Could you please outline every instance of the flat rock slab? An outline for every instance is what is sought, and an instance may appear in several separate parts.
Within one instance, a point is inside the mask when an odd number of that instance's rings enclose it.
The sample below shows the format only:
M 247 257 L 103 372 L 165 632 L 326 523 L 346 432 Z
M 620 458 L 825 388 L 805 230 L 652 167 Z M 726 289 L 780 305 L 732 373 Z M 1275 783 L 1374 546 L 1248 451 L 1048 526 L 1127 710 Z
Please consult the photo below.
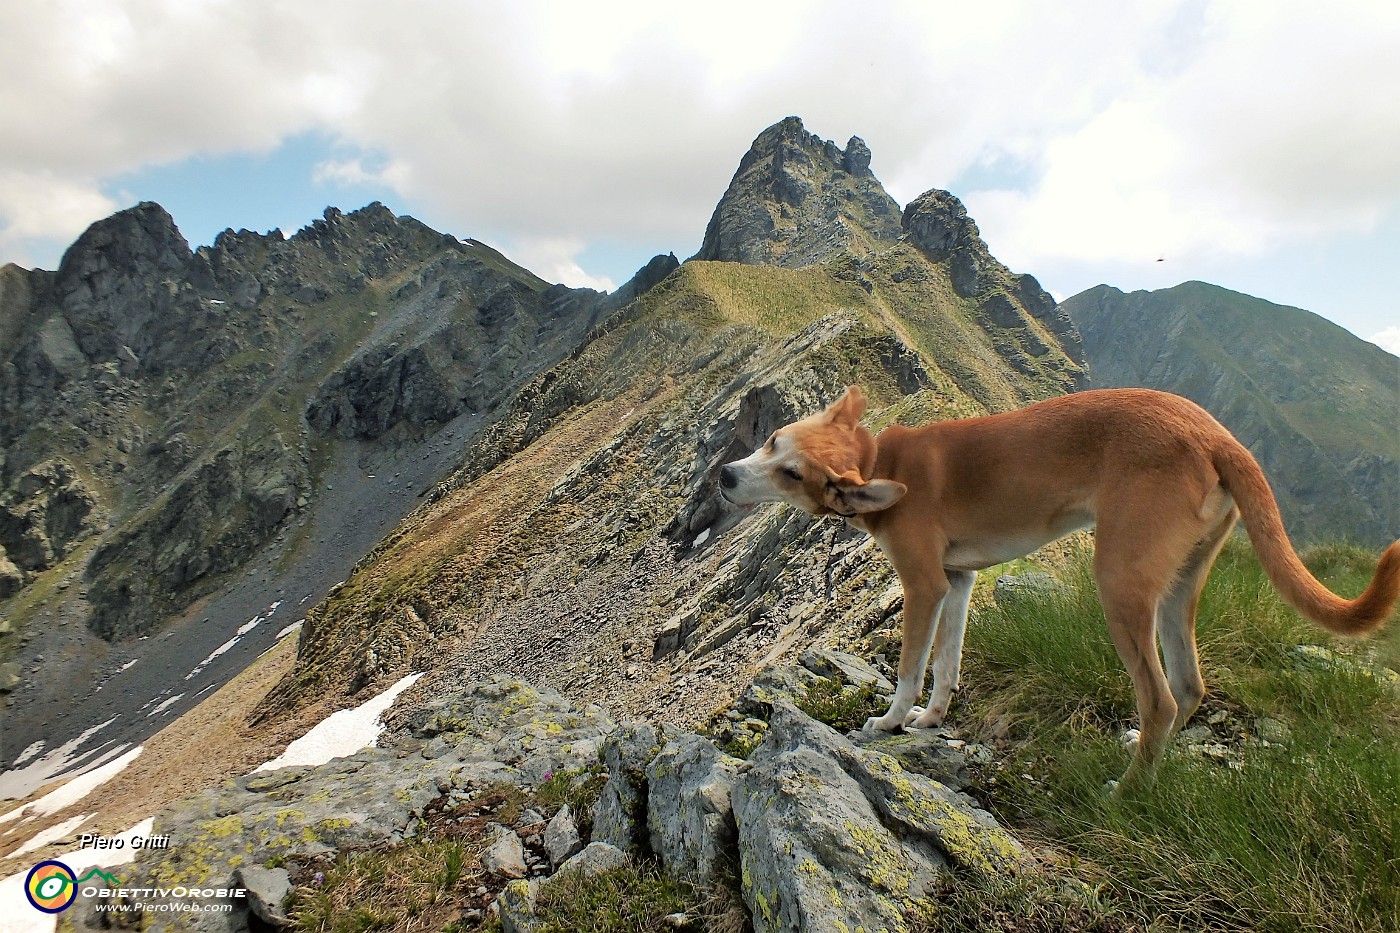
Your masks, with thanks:
M 611 719 L 598 707 L 577 709 L 561 695 L 502 676 L 487 682 L 438 689 L 426 705 L 388 716 L 394 724 L 379 738 L 385 747 L 373 747 L 317 767 L 292 767 L 243 776 L 179 802 L 157 816 L 154 832 L 170 834 L 168 850 L 143 850 L 121 876 L 125 887 L 231 887 L 237 869 L 267 865 L 270 861 L 327 854 L 341 849 L 401 842 L 414 836 L 426 806 L 442 796 L 465 801 L 480 788 L 503 782 L 534 787 L 550 772 L 595 764 L 604 737 L 614 729 Z M 230 914 L 146 912 L 146 933 L 176 928 L 203 931 L 237 930 L 245 923 L 250 905 L 240 902 Z

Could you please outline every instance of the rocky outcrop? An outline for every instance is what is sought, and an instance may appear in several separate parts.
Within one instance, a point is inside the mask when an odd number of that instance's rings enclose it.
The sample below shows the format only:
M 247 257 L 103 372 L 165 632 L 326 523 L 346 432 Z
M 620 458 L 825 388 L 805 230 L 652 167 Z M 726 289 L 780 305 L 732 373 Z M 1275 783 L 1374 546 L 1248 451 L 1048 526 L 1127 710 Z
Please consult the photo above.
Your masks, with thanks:
M 648 807 L 648 765 L 661 749 L 661 737 L 651 724 L 644 722 L 631 722 L 623 724 L 617 733 L 609 737 L 602 748 L 602 760 L 610 778 L 593 812 L 594 840 L 610 844 L 627 853 L 641 855 L 649 853 L 650 843 L 646 827 Z
M 185 317 L 197 306 L 176 300 L 176 291 L 172 288 L 192 254 L 169 213 L 153 202 L 144 202 L 92 225 L 65 253 L 54 280 L 52 294 L 83 355 L 90 360 L 114 359 L 123 345 L 139 356 L 148 355 L 158 343 L 185 331 Z
M 765 737 L 744 763 L 723 753 L 701 735 L 679 734 L 657 752 L 654 735 L 638 725 L 608 741 L 617 747 L 609 768 L 609 789 L 620 783 L 637 786 L 636 767 L 622 768 L 623 759 L 647 760 L 645 824 L 650 830 L 650 850 L 670 872 L 710 884 L 739 883 L 756 930 L 906 930 L 909 911 L 951 870 L 1003 876 L 1029 869 L 1031 861 L 1023 847 L 987 813 L 941 777 L 963 773 L 966 751 L 934 732 L 895 736 L 856 732 L 847 738 L 796 707 L 814 686 L 832 682 L 852 689 L 884 679 L 859 658 L 819 649 L 804 655 L 803 666 L 766 669 L 735 708 L 767 718 Z M 598 815 L 623 812 L 605 798 L 598 806 Z M 632 810 L 632 826 L 618 835 L 639 832 L 641 816 Z
M 720 752 L 709 739 L 690 733 L 673 738 L 648 764 L 646 822 L 651 848 L 672 873 L 708 887 L 736 877 L 734 854 L 737 850 L 736 825 L 731 797 L 739 776 L 740 760 Z
M 171 838 L 168 850 L 143 850 L 121 871 L 123 888 L 249 888 L 249 898 L 231 902 L 231 913 L 183 917 L 147 907 L 147 929 L 237 930 L 253 916 L 275 925 L 286 921 L 283 901 L 290 887 L 286 865 L 357 849 L 396 846 L 416 839 L 438 815 L 460 813 L 482 794 L 509 784 L 530 790 L 556 775 L 602 765 L 609 777 L 593 814 L 591 839 L 579 838 L 567 805 L 540 832 L 544 817 L 526 810 L 514 825 L 487 823 L 480 862 L 498 883 L 500 916 L 505 929 L 535 930 L 535 904 L 558 881 L 618 869 L 635 860 L 655 860 L 669 873 L 713 891 L 740 889 L 756 931 L 838 929 L 906 930 L 905 914 L 950 869 L 998 875 L 1018 872 L 1028 864 L 1021 846 L 968 798 L 874 748 L 862 747 L 799 710 L 785 695 L 768 691 L 771 724 L 766 738 L 746 763 L 722 753 L 705 737 L 635 722 L 616 728 L 607 712 L 503 676 L 465 685 L 444 673 L 406 692 L 386 716 L 387 728 L 376 746 L 320 766 L 254 772 L 177 803 L 156 817 L 154 832 Z M 820 649 L 805 658 L 832 677 L 801 668 L 768 671 L 769 684 L 833 682 L 855 689 L 879 675 L 857 658 Z M 99 923 L 96 901 L 86 898 L 79 904 L 78 929 Z M 536 855 L 542 834 L 549 864 Z
M 1026 373 L 1034 372 L 1035 362 L 1057 347 L 1079 367 L 1084 363 L 1082 339 L 1070 317 L 1061 310 L 1033 276 L 1013 273 L 993 257 L 961 201 L 949 192 L 933 188 L 906 205 L 901 218 L 903 238 L 931 260 L 946 269 L 951 286 L 959 296 L 976 302 L 978 318 L 997 335 L 1015 344 L 1002 354 Z
M 636 272 L 631 279 L 610 296 L 614 304 L 620 307 L 641 296 L 659 284 L 680 266 L 680 262 L 673 253 L 654 256 L 649 262 Z
M 98 548 L 86 566 L 91 610 L 88 626 L 98 636 L 111 641 L 151 633 L 197 589 L 201 579 L 239 567 L 274 535 L 308 489 L 307 471 L 296 450 L 275 434 L 223 449 L 203 461 L 160 500 Z
M 69 463 L 55 458 L 24 471 L 0 496 L 0 559 L 9 564 L 18 574 L 7 572 L 0 563 L 0 578 L 25 580 L 28 575 L 44 571 L 66 556 L 79 541 L 101 527 L 102 516 L 98 498 Z M 0 598 L 4 595 L 4 584 L 0 582 Z
M 852 137 L 845 150 L 806 131 L 799 117 L 789 117 L 760 133 L 746 154 L 708 224 L 700 251 L 692 258 L 797 267 L 816 264 L 845 252 L 863 253 L 879 242 L 894 241 L 899 235 L 899 209 L 870 171 L 871 152 L 859 137 Z
M 428 806 L 451 807 L 471 800 L 485 788 L 502 782 L 534 787 L 548 774 L 589 765 L 596 761 L 602 739 L 614 726 L 605 712 L 595 707 L 579 708 L 557 694 L 502 677 L 486 682 L 456 686 L 445 679 L 413 707 L 401 700 L 389 716 L 392 726 L 378 745 L 318 767 L 290 767 L 250 774 L 177 803 L 156 817 L 154 834 L 170 834 L 168 850 L 144 850 L 122 873 L 123 887 L 233 887 L 236 874 L 246 868 L 370 846 L 393 845 L 417 836 Z M 233 900 L 231 913 L 190 918 L 148 907 L 145 929 L 154 933 L 168 929 L 245 930 L 250 903 Z M 79 928 L 97 923 L 96 900 L 83 898 Z
M 756 930 L 831 929 L 906 930 L 906 912 L 949 867 L 990 875 L 1012 874 L 1030 864 L 1024 849 L 988 814 L 938 781 L 904 768 L 894 757 L 859 747 L 781 699 L 775 707 L 767 737 L 751 756 L 752 767 L 735 784 L 734 811 L 739 832 L 745 899 L 752 911 Z

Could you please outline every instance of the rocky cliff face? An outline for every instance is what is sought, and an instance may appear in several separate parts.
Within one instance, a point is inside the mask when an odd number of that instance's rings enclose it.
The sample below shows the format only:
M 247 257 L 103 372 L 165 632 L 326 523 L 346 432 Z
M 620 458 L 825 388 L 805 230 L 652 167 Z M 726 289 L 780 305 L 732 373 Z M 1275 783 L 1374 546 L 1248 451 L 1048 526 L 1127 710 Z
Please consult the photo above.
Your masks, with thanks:
M 692 258 L 798 268 L 829 263 L 870 292 L 880 271 L 889 277 L 886 293 L 910 281 L 908 299 L 929 306 L 925 314 L 940 332 L 938 341 L 923 348 L 964 379 L 977 380 L 975 360 L 988 358 L 987 349 L 1026 375 L 1037 379 L 1052 369 L 1066 389 L 1082 384 L 1082 342 L 1074 324 L 1032 276 L 1013 273 L 993 257 L 961 202 L 947 190 L 931 189 L 901 210 L 871 171 L 871 150 L 856 136 L 843 149 L 806 131 L 800 119 L 791 116 L 760 133 L 745 156 L 711 218 L 700 251 Z M 907 261 L 901 243 L 913 247 L 927 263 Z M 1004 407 L 1009 401 L 983 395 L 992 407 Z
M 1093 387 L 1144 386 L 1183 394 L 1205 407 L 1249 447 L 1267 472 L 1290 532 L 1298 541 L 1347 539 L 1378 547 L 1391 542 L 1400 526 L 1400 494 L 1394 479 L 1400 472 L 1400 360 L 1308 311 L 1277 305 L 1211 285 L 1193 281 L 1167 290 L 1127 293 L 1101 285 L 1066 300 L 1062 307 L 1081 327 Z
M 416 502 L 414 496 L 456 466 L 460 454 L 437 438 L 448 424 L 460 444 L 536 373 L 561 360 L 623 301 L 597 292 L 549 285 L 481 243 L 448 237 L 376 204 L 348 214 L 329 208 L 323 218 L 293 236 L 226 231 L 212 245 L 192 252 L 165 209 L 146 202 L 93 225 L 66 253 L 57 272 L 0 269 L 0 555 L 0 595 L 11 623 L 0 635 L 0 654 L 27 674 L 41 655 L 51 684 L 101 680 L 101 647 L 73 650 L 91 635 L 111 642 L 151 634 L 255 562 L 274 594 L 289 568 L 318 568 L 302 585 L 325 587 L 345 573 L 358 555 L 316 528 L 341 525 L 348 514 L 376 538 Z M 627 287 L 632 298 L 644 292 L 675 263 L 661 256 Z M 68 699 L 20 688 L 11 713 Z M 358 488 L 384 468 L 388 481 L 368 496 Z M 59 657 L 81 658 L 82 674 L 54 669 Z M 21 740 L 23 730 L 6 730 L 4 753 Z M 337 496 L 330 475 L 343 477 Z

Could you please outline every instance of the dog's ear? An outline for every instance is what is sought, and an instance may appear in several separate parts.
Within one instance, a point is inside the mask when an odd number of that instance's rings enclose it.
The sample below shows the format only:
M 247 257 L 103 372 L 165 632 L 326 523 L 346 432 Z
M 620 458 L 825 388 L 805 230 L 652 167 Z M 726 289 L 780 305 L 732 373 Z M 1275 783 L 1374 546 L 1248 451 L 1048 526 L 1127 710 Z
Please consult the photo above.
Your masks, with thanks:
M 854 469 L 840 475 L 828 471 L 828 483 L 826 489 L 826 505 L 834 511 L 843 514 L 855 514 L 881 511 L 893 505 L 907 493 L 907 485 L 896 481 L 881 479 L 864 481 Z
M 851 429 L 857 425 L 864 413 L 866 405 L 866 399 L 861 389 L 856 385 L 850 385 L 840 399 L 827 408 L 824 414 L 831 423 Z

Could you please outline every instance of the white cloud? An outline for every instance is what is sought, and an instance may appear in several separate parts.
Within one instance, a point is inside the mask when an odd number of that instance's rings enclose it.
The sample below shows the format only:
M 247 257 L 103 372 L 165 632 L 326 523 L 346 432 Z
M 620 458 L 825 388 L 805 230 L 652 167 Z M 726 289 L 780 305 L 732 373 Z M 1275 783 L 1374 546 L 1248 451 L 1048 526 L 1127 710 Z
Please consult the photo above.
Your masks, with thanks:
M 1370 342 L 1395 355 L 1400 357 L 1400 326 L 1391 326 L 1367 338 Z
M 587 273 L 576 259 L 586 246 L 582 240 L 573 238 L 527 237 L 511 241 L 501 247 L 501 251 L 517 263 L 549 282 L 565 284 L 571 287 L 584 287 L 602 291 L 612 291 L 617 287 L 615 282 L 606 276 L 595 276 Z
M 1385 5 L 1242 2 L 1207 6 L 1194 55 L 1166 75 L 1143 74 L 1089 120 L 1052 140 L 1043 153 L 1043 175 L 1032 189 L 972 193 L 966 200 L 983 225 L 999 231 L 1005 259 L 1028 266 L 1055 259 L 1141 261 L 1160 254 L 1196 260 L 1216 254 L 1256 255 L 1285 243 L 1374 230 L 1400 202 L 1400 123 L 1392 117 L 1390 104 L 1400 92 L 1400 63 L 1393 54 L 1400 41 L 1400 9 Z
M 441 229 L 545 251 L 545 277 L 586 282 L 575 246 L 602 238 L 655 251 L 695 242 L 747 143 L 764 127 L 789 114 L 800 114 L 813 132 L 839 141 L 860 133 L 875 152 L 873 168 L 900 202 L 1001 159 L 1024 166 L 1024 183 L 1006 190 L 960 191 L 998 255 L 1020 269 L 1055 260 L 1096 261 L 1261 253 L 1281 243 L 1374 227 L 1400 202 L 1400 125 L 1389 112 L 1400 92 L 1400 4 L 1201 0 L 1124 5 L 1113 0 L 977 3 L 718 2 L 688 9 L 647 3 L 577 4 L 343 0 L 178 4 L 149 0 L 75 0 L 0 6 L 0 85 L 6 92 L 6 133 L 0 137 L 0 180 L 23 177 L 28 208 L 0 195 L 0 259 L 42 230 L 68 236 L 111 209 L 103 184 L 122 173 L 202 155 L 269 151 L 291 135 L 315 132 L 336 140 L 337 150 L 315 169 L 317 182 L 388 185 L 416 215 Z
M 312 178 L 313 182 L 345 187 L 367 185 L 384 185 L 397 191 L 411 186 L 412 167 L 402 162 L 391 162 L 376 168 L 370 167 L 364 158 L 354 158 L 326 160 L 315 165 Z

